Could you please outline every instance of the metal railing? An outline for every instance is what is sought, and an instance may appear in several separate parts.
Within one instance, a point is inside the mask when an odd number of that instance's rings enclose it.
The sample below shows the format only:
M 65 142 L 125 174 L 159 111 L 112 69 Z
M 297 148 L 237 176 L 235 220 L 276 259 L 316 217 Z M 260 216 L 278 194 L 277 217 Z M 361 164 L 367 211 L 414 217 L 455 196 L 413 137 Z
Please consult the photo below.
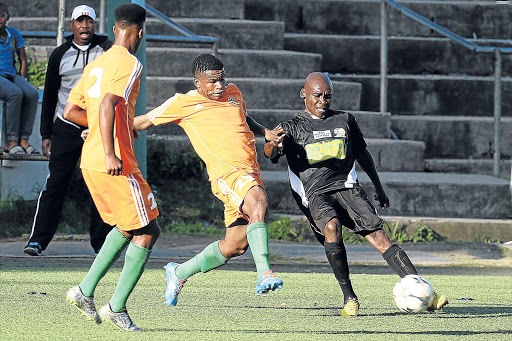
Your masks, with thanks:
M 387 112 L 387 102 L 388 84 L 387 80 L 388 62 L 388 26 L 387 7 L 388 5 L 419 23 L 428 27 L 455 42 L 477 53 L 493 53 L 495 58 L 494 75 L 494 139 L 493 172 L 495 176 L 499 176 L 500 172 L 501 146 L 501 113 L 502 91 L 502 54 L 512 54 L 512 48 L 508 48 L 493 46 L 481 46 L 470 41 L 435 23 L 393 0 L 381 0 L 380 14 L 381 18 L 380 27 L 381 31 L 380 66 L 380 112 Z

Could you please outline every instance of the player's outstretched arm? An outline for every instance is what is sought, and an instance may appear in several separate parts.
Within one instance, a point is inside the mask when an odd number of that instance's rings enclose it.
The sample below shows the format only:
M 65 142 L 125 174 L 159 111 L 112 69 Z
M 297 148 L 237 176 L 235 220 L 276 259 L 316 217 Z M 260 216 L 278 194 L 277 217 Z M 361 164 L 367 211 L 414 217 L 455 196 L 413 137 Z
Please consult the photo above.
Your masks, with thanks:
M 376 197 L 375 199 L 379 201 L 380 207 L 385 208 L 389 208 L 389 199 L 385 193 L 376 169 L 373 158 L 371 154 L 366 147 L 365 150 L 358 155 L 357 161 L 361 167 L 367 174 L 370 178 L 375 188 L 376 192 Z
M 63 113 L 63 117 L 67 120 L 80 125 L 86 127 L 88 126 L 87 117 L 86 111 L 77 105 L 68 102 L 65 107 Z
M 107 174 L 115 176 L 122 174 L 123 167 L 122 162 L 115 154 L 114 143 L 114 132 L 115 112 L 115 108 L 121 99 L 122 98 L 113 94 L 106 93 L 100 104 L 99 115 L 99 125 L 102 142 L 105 154 L 105 162 Z
M 145 130 L 152 126 L 153 126 L 153 124 L 149 119 L 146 113 L 145 115 L 140 115 L 135 117 L 134 120 L 134 127 L 138 130 Z

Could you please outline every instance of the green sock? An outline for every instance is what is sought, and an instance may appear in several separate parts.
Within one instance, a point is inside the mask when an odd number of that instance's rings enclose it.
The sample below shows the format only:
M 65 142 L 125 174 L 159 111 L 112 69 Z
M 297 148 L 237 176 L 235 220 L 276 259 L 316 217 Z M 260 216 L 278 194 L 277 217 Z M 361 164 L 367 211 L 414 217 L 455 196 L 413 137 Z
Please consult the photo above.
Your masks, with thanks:
M 110 301 L 109 302 L 113 312 L 119 312 L 126 307 L 126 302 L 142 274 L 151 254 L 151 250 L 149 250 L 140 246 L 136 245 L 132 242 L 127 249 L 125 257 L 125 263 L 122 270 L 118 284 Z
M 219 241 L 216 241 L 206 247 L 198 254 L 189 260 L 184 263 L 179 265 L 176 269 L 176 274 L 179 279 L 186 279 L 195 274 L 201 272 L 205 273 L 206 272 L 221 266 L 227 262 L 227 258 L 221 253 L 219 245 Z
M 128 244 L 130 240 L 123 235 L 117 228 L 113 228 L 106 238 L 104 243 L 89 270 L 86 276 L 79 285 L 80 288 L 85 296 L 93 296 L 94 291 L 99 281 L 117 260 Z
M 268 243 L 268 236 L 267 225 L 263 222 L 259 222 L 248 225 L 246 230 L 247 238 L 256 267 L 257 271 L 258 278 L 261 278 L 264 272 L 270 270 L 268 259 L 269 254 Z

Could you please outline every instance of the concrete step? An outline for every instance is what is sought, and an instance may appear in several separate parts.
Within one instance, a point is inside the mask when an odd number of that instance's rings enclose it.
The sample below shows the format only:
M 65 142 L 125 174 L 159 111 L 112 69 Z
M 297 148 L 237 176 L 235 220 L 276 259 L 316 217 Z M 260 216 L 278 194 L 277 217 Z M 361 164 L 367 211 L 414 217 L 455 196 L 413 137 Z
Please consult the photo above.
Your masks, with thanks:
M 476 53 L 464 47 L 445 38 L 423 37 L 390 37 L 388 41 L 388 72 L 392 74 L 464 74 L 480 76 L 494 75 L 494 55 L 487 53 Z M 380 36 L 359 36 L 286 33 L 285 38 L 285 49 L 304 52 L 313 52 L 322 54 L 322 71 L 333 73 L 339 73 L 380 74 Z M 510 40 L 470 40 L 480 45 L 510 46 Z M 512 55 L 503 55 L 503 75 L 512 75 Z
M 291 109 L 303 109 L 303 102 L 299 96 L 299 92 L 304 83 L 304 79 L 282 79 L 260 78 L 229 78 L 229 69 L 227 69 L 228 76 L 227 81 L 236 84 L 242 92 L 248 108 L 259 108 L 278 109 L 282 108 Z M 147 87 L 146 100 L 148 106 L 158 106 L 177 92 L 184 93 L 194 88 L 191 77 L 158 77 L 152 76 L 147 78 Z M 333 85 L 338 93 L 333 103 L 333 108 L 342 108 L 348 110 L 359 110 L 361 87 L 360 83 L 350 82 L 334 82 Z
M 428 173 L 413 172 L 409 173 L 397 172 L 381 172 L 379 177 L 390 200 L 390 208 L 385 210 L 377 209 L 381 215 L 404 216 L 419 216 L 461 218 L 502 219 L 510 214 L 510 202 L 509 181 L 485 175 Z M 274 172 L 264 171 L 262 176 L 266 189 L 272 213 L 300 213 L 290 193 L 288 181 L 288 176 L 286 172 Z M 364 172 L 359 172 L 359 181 L 371 199 L 374 195 L 374 189 L 369 179 Z
M 480 159 L 485 158 L 492 159 L 494 140 L 494 117 L 444 116 L 391 115 L 391 128 L 400 139 L 420 141 L 425 142 L 425 157 L 432 158 Z M 509 159 L 512 154 L 512 117 L 502 117 L 501 124 L 501 153 L 503 158 Z
M 352 35 L 378 35 L 380 31 L 380 0 L 336 0 L 332 1 L 320 0 L 270 0 L 261 5 L 259 0 L 245 0 L 245 15 L 246 19 L 263 20 L 274 20 L 285 21 L 286 32 L 293 32 Z M 400 3 L 421 15 L 450 30 L 463 37 L 493 38 L 508 39 L 512 34 L 512 27 L 507 24 L 512 13 L 512 7 L 508 1 L 426 1 L 408 0 Z M 394 36 L 440 36 L 437 33 L 390 8 L 388 12 L 389 24 L 388 33 Z
M 425 164 L 423 156 L 424 146 L 423 142 L 411 141 L 400 141 L 388 139 L 381 139 L 367 138 L 368 150 L 372 153 L 376 168 L 380 172 L 394 172 L 398 171 L 403 172 L 424 172 Z M 277 164 L 273 164 L 270 160 L 265 157 L 263 152 L 264 142 L 262 138 L 258 138 L 257 143 L 258 161 L 262 170 L 267 170 L 274 171 L 287 169 L 287 165 L 286 158 L 281 158 Z M 362 171 L 358 164 L 356 164 L 356 170 Z
M 368 138 L 366 141 L 368 145 L 368 150 L 372 153 L 376 168 L 380 172 L 422 172 L 425 167 L 423 156 L 424 145 L 420 142 L 412 141 L 399 141 L 388 139 L 378 139 Z M 256 136 L 256 145 L 259 165 L 261 169 L 265 171 L 283 171 L 287 170 L 287 165 L 286 158 L 281 158 L 277 164 L 272 164 L 270 160 L 265 157 L 263 152 L 264 140 L 262 136 Z M 192 148 L 188 137 L 183 134 L 179 135 L 160 135 L 155 128 L 149 128 L 148 133 L 150 137 L 165 141 L 170 145 L 177 149 L 191 150 Z M 362 172 L 362 169 L 356 164 L 357 171 Z
M 321 55 L 317 54 L 280 50 L 251 50 L 229 49 L 220 49 L 218 57 L 222 60 L 228 77 L 261 78 L 285 78 L 304 79 L 311 72 L 320 70 Z M 147 76 L 186 77 L 191 77 L 192 62 L 194 58 L 203 53 L 212 53 L 210 48 L 180 48 L 158 47 L 146 47 L 146 68 Z M 30 49 L 39 60 L 46 60 L 54 49 L 54 46 L 43 46 L 31 45 Z
M 192 18 L 171 18 L 176 22 L 196 34 L 201 35 L 219 37 L 219 48 L 283 50 L 284 34 L 284 22 L 275 22 L 255 21 L 235 19 L 214 19 Z M 9 26 L 14 27 L 21 31 L 57 31 L 57 17 L 13 17 L 9 22 Z M 146 23 L 147 34 L 158 35 L 180 35 L 169 26 L 155 18 L 149 17 Z M 169 46 L 174 47 L 183 45 L 189 47 L 201 47 L 205 45 L 197 45 L 156 42 L 148 42 L 148 46 Z M 27 42 L 32 45 L 37 44 L 45 44 L 54 45 L 55 39 L 43 39 L 27 38 Z M 66 18 L 65 32 L 71 32 L 68 23 L 70 18 Z M 99 30 L 99 24 L 97 23 L 96 29 Z
M 214 1 L 204 0 L 174 0 L 170 2 L 167 0 L 152 0 L 147 3 L 154 8 L 170 17 L 218 18 L 225 19 L 244 19 L 244 0 L 218 0 Z M 15 1 L 8 4 L 11 17 L 23 16 L 28 17 L 57 17 L 59 0 L 24 0 L 22 1 Z M 74 0 L 68 0 L 66 3 L 66 16 L 70 17 L 72 10 L 76 6 L 84 3 L 84 1 Z M 95 9 L 99 17 L 100 10 L 100 0 L 88 0 L 87 4 Z
M 494 161 L 491 159 L 425 159 L 425 169 L 430 172 L 447 173 L 472 174 L 476 174 L 493 175 L 494 169 Z M 510 178 L 511 168 L 510 160 L 502 160 L 499 164 L 500 172 L 500 177 L 507 179 Z
M 321 59 L 321 55 L 310 53 L 303 53 L 280 50 L 251 50 L 229 49 L 221 49 L 218 56 L 222 61 L 225 67 L 226 73 L 228 78 L 236 77 L 275 78 L 291 78 L 304 79 L 309 73 L 320 69 Z M 201 53 L 211 53 L 210 49 L 180 48 L 148 47 L 146 51 L 147 76 L 191 77 L 192 60 Z
M 355 116 L 357 120 L 361 130 L 366 138 L 382 138 L 386 139 L 390 137 L 390 122 L 391 115 L 388 113 L 359 111 L 346 110 Z M 250 115 L 258 122 L 269 128 L 274 128 L 281 122 L 291 119 L 297 115 L 300 110 L 291 110 L 281 109 L 277 110 L 261 109 L 252 109 L 248 108 L 248 114 Z
M 474 77 L 462 75 L 452 75 L 448 76 L 436 75 L 414 75 L 392 74 L 388 76 L 388 111 L 399 114 L 430 114 L 439 115 L 448 113 L 452 115 L 469 116 L 489 116 L 493 114 L 494 82 L 493 77 Z M 379 111 L 380 75 L 356 74 L 345 74 L 343 75 L 331 75 L 331 80 L 351 81 L 361 83 L 363 90 L 361 98 L 361 110 L 370 111 Z M 512 116 L 512 81 L 511 77 L 504 77 L 502 85 L 502 116 Z
M 391 115 L 387 113 L 367 112 L 355 111 L 350 111 L 357 119 L 365 138 L 373 138 L 388 139 L 390 136 L 390 119 Z M 248 109 L 248 114 L 261 124 L 270 129 L 275 128 L 279 123 L 292 118 L 295 117 L 300 110 L 274 109 Z M 184 131 L 177 124 L 168 124 L 151 128 L 153 133 L 160 136 L 184 135 Z M 147 110 L 148 111 L 155 107 L 148 107 Z

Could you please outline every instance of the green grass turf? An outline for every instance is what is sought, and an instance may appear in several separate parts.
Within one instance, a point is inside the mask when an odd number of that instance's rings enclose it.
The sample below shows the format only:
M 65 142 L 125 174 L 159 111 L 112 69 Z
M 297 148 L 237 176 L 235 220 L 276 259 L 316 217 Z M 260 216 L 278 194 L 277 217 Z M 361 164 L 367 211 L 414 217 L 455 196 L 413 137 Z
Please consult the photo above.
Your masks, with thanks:
M 429 275 L 428 278 L 435 288 L 449 297 L 450 303 L 442 312 L 411 315 L 399 312 L 392 299 L 392 287 L 399 277 L 391 275 L 354 274 L 352 280 L 361 304 L 360 315 L 356 317 L 342 317 L 338 315 L 342 304 L 340 290 L 331 273 L 279 273 L 285 284 L 281 291 L 262 297 L 254 295 L 255 272 L 245 271 L 217 270 L 195 276 L 186 283 L 176 307 L 164 306 L 162 295 L 166 283 L 162 269 L 147 269 L 128 302 L 128 310 L 136 324 L 145 329 L 145 333 L 132 333 L 120 331 L 108 324 L 97 325 L 87 320 L 65 300 L 65 291 L 80 281 L 86 273 L 88 264 L 71 268 L 34 265 L 23 268 L 0 267 L 0 340 L 224 340 L 447 340 L 512 340 L 512 278 L 507 276 L 451 276 Z M 108 301 L 121 270 L 117 266 L 108 273 L 97 288 L 95 300 L 98 308 Z

